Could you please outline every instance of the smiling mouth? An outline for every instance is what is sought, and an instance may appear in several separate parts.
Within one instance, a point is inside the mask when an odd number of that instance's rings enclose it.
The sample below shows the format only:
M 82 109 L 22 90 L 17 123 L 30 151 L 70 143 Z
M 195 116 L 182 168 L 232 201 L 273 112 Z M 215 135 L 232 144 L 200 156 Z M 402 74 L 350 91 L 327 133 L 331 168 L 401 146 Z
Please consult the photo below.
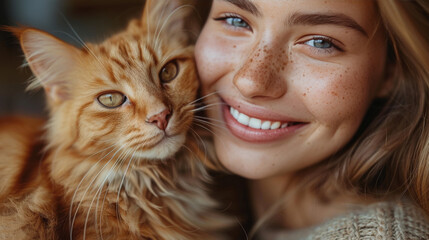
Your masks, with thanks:
M 228 104 L 222 106 L 223 117 L 227 127 L 232 134 L 242 140 L 255 143 L 266 143 L 293 136 L 297 130 L 298 131 L 309 124 L 305 122 L 292 121 L 291 119 L 285 119 L 283 120 L 279 119 L 267 118 L 273 114 L 268 112 L 266 119 L 260 117 L 265 115 L 264 113 L 259 111 L 258 116 L 250 116 L 239 111 L 235 108 Z
M 241 124 L 249 127 L 254 129 L 269 130 L 283 129 L 292 126 L 297 125 L 302 123 L 299 122 L 289 122 L 273 121 L 260 119 L 253 117 L 251 117 L 245 114 L 240 112 L 236 109 L 230 106 L 230 112 L 234 119 L 235 119 Z

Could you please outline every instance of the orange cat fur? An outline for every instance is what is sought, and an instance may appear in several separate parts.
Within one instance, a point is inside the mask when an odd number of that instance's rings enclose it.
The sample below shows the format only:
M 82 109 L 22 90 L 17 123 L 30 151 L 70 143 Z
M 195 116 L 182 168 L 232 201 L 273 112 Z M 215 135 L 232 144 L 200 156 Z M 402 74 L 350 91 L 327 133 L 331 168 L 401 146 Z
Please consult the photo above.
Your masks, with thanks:
M 178 5 L 177 1 L 151 1 L 146 8 L 142 18 L 131 21 L 126 30 L 111 37 L 100 44 L 88 44 L 82 49 L 76 48 L 44 32 L 29 28 L 12 28 L 19 39 L 29 65 L 36 77 L 29 88 L 44 87 L 50 116 L 48 122 L 37 119 L 12 117 L 0 119 L 0 235 L 1 239 L 214 239 L 215 232 L 227 225 L 227 219 L 213 211 L 216 204 L 206 193 L 205 184 L 209 178 L 204 165 L 210 164 L 191 133 L 195 99 L 197 95 L 198 84 L 189 32 L 184 30 L 183 20 L 192 10 L 190 6 Z

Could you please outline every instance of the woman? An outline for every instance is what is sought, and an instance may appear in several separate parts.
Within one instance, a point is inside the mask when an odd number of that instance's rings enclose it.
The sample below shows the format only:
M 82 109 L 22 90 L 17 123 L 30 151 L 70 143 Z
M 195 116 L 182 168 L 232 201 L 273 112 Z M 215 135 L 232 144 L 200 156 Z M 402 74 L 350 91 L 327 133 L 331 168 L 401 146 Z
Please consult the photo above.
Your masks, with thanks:
M 341 239 L 346 237 L 388 239 L 429 239 L 429 123 L 428 119 L 429 101 L 429 5 L 429 1 L 315 0 L 214 0 L 208 19 L 196 45 L 196 60 L 206 99 L 208 115 L 212 120 L 212 128 L 216 152 L 222 165 L 232 173 L 248 179 L 249 195 L 253 216 L 258 220 L 254 228 L 261 239 L 291 239 L 295 238 Z

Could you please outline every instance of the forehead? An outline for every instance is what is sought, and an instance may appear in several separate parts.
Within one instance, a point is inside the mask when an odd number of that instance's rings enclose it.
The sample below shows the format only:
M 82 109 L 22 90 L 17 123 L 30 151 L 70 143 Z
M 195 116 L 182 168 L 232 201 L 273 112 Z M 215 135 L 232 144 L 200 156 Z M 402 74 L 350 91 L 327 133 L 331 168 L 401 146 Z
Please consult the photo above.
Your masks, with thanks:
M 280 23 L 289 23 L 291 17 L 297 14 L 313 14 L 317 13 L 322 14 L 328 14 L 332 15 L 337 14 L 347 16 L 357 23 L 369 32 L 373 31 L 374 26 L 378 20 L 378 14 L 376 10 L 376 5 L 374 0 L 272 0 L 268 1 L 264 0 L 215 0 L 215 6 L 219 3 L 227 3 L 236 6 L 245 12 L 261 19 L 271 20 Z

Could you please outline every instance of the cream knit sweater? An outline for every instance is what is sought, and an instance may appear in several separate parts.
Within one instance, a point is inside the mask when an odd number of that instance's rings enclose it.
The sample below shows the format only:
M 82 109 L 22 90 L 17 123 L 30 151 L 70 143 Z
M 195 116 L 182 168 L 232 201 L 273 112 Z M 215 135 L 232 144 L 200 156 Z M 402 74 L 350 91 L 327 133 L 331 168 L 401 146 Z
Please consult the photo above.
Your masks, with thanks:
M 422 240 L 429 240 L 429 219 L 422 210 L 409 201 L 397 200 L 396 201 L 382 202 L 363 207 L 359 207 L 355 210 L 342 216 L 337 217 L 320 225 L 309 228 L 296 231 L 282 231 L 268 230 L 264 231 L 259 235 L 258 239 L 267 240 L 280 240 L 304 239 L 330 240 L 351 239 L 349 240 L 372 239 L 380 240 L 388 239 L 413 240 L 417 239 Z

